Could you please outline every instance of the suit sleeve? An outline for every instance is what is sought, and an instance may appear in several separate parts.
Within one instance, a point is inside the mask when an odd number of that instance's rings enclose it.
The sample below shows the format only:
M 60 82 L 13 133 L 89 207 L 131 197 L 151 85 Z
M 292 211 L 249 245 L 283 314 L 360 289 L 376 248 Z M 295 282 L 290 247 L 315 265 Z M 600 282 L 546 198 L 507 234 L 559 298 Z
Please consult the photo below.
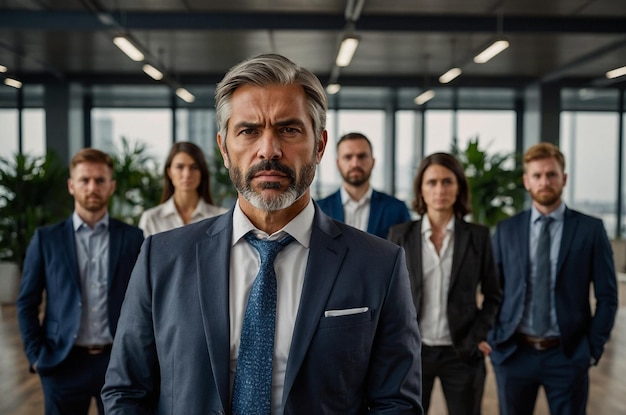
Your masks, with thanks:
M 598 222 L 594 234 L 593 281 L 593 285 L 596 302 L 596 309 L 591 323 L 591 327 L 589 335 L 590 349 L 591 354 L 597 364 L 603 352 L 604 346 L 609 337 L 613 326 L 618 305 L 618 292 L 613 258 L 612 249 L 602 222 Z
M 24 345 L 25 352 L 30 364 L 30 371 L 34 372 L 32 367 L 38 358 L 41 347 L 43 335 L 41 325 L 39 321 L 39 311 L 42 300 L 42 295 L 45 288 L 45 264 L 43 254 L 41 248 L 41 231 L 37 229 L 27 250 L 22 275 L 19 294 L 17 302 L 17 308 L 20 331 Z
M 151 237 L 149 237 L 144 244 L 132 274 L 122 307 L 120 319 L 113 345 L 110 361 L 105 379 L 105 384 L 102 391 L 102 398 L 107 415 L 118 415 L 125 414 L 132 415 L 151 414 L 156 412 L 155 404 L 158 400 L 158 386 L 160 382 L 159 367 L 152 321 L 152 289 L 150 279 L 149 256 Z
M 484 234 L 481 238 L 482 243 L 479 249 L 479 253 L 482 259 L 480 273 L 480 284 L 483 297 L 482 307 L 474 324 L 473 333 L 474 340 L 476 344 L 486 340 L 488 331 L 494 324 L 502 299 L 502 292 L 498 278 L 495 263 L 492 245 L 488 229 L 484 229 Z
M 398 248 L 394 269 L 381 313 L 372 353 L 368 378 L 368 403 L 370 414 L 424 414 L 421 405 L 421 342 L 417 322 L 415 308 L 411 299 L 408 274 L 403 250 Z

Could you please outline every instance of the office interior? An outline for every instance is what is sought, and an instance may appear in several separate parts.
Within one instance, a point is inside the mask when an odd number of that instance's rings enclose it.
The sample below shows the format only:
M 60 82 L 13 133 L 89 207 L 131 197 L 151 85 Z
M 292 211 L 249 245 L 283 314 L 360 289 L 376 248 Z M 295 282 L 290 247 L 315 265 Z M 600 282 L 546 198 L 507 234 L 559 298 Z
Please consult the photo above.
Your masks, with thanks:
M 341 178 L 336 170 L 334 142 L 344 133 L 358 130 L 372 139 L 376 163 L 372 177 L 373 188 L 392 194 L 412 205 L 414 175 L 422 157 L 436 151 L 450 151 L 454 144 L 462 148 L 475 138 L 488 153 L 520 153 L 540 140 L 558 144 L 565 154 L 568 182 L 563 195 L 567 206 L 601 218 L 615 247 L 616 265 L 622 282 L 626 267 L 626 207 L 626 147 L 626 3 L 622 0 L 579 0 L 557 1 L 519 0 L 315 0 L 257 0 L 220 2 L 187 0 L 0 0 L 0 156 L 9 157 L 17 151 L 38 155 L 51 148 L 67 162 L 79 148 L 91 146 L 112 152 L 119 150 L 123 139 L 146 144 L 155 160 L 162 163 L 172 142 L 189 140 L 202 146 L 209 155 L 213 153 L 216 133 L 213 95 L 216 84 L 230 67 L 248 57 L 263 53 L 280 53 L 314 72 L 327 89 L 329 102 L 328 125 L 329 145 L 312 187 L 313 198 L 324 197 L 340 186 Z M 353 45 L 353 55 L 346 61 L 337 60 L 342 44 Z M 489 46 L 496 44 L 491 57 L 477 57 Z M 624 308 L 620 305 L 617 330 L 624 326 Z M 121 51 L 129 43 L 136 51 Z

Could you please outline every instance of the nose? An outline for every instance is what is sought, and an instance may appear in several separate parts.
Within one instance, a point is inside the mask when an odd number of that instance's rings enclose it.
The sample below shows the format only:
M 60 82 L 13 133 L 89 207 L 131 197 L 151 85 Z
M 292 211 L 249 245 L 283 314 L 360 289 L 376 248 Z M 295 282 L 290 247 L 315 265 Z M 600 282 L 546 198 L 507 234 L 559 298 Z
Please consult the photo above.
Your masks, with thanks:
M 268 130 L 260 137 L 258 141 L 259 145 L 258 152 L 258 157 L 266 160 L 277 159 L 281 157 L 282 151 L 280 143 L 280 139 L 274 131 Z

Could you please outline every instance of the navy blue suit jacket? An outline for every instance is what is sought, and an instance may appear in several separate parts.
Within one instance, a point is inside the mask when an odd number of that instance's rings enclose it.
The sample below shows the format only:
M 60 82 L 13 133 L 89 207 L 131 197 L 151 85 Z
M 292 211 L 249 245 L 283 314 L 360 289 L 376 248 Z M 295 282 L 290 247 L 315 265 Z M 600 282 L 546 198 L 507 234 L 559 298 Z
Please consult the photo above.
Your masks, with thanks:
M 285 415 L 328 414 L 422 414 L 421 401 L 420 342 L 403 249 L 395 245 L 330 219 L 316 207 L 310 243 L 309 256 L 286 369 L 282 401 Z M 174 414 L 230 414 L 230 349 L 229 276 L 233 221 L 231 209 L 228 213 L 147 238 L 130 281 L 102 394 L 107 415 Z M 336 317 L 325 317 L 325 311 L 357 308 L 368 307 L 366 312 Z
M 74 344 L 79 328 L 82 310 L 81 284 L 76 251 L 72 217 L 65 221 L 36 230 L 26 254 L 17 305 L 19 324 L 26 354 L 31 366 L 37 361 L 37 371 L 42 373 L 60 364 L 67 356 Z M 140 229 L 111 218 L 108 227 L 110 236 L 109 247 L 108 305 L 108 317 L 111 334 L 115 334 L 121 306 L 129 279 L 143 240 L 143 233 Z M 39 313 L 44 291 L 46 292 L 45 313 L 42 325 L 39 320 Z
M 400 200 L 384 193 L 380 192 L 374 190 L 370 202 L 370 214 L 367 228 L 367 232 L 383 238 L 387 238 L 390 226 L 410 221 L 410 215 L 406 204 Z M 339 189 L 338 191 L 321 200 L 317 201 L 320 208 L 329 216 L 338 221 L 345 222 L 343 206 L 341 199 L 341 193 Z
M 612 329 L 618 304 L 616 278 L 611 247 L 602 221 L 567 208 L 564 214 L 564 224 L 556 271 L 555 303 L 557 319 L 561 337 L 561 347 L 567 356 L 572 357 L 576 350 L 580 353 L 588 353 L 588 358 L 599 360 Z M 496 325 L 490 332 L 489 341 L 494 350 L 490 357 L 493 363 L 500 364 L 516 350 L 516 344 L 512 338 L 521 321 L 524 308 L 527 283 L 530 274 L 529 251 L 530 209 L 499 223 L 493 239 L 494 256 L 504 294 Z M 595 312 L 592 316 L 590 301 L 590 288 L 592 284 L 596 301 Z M 582 341 L 589 347 L 578 348 Z

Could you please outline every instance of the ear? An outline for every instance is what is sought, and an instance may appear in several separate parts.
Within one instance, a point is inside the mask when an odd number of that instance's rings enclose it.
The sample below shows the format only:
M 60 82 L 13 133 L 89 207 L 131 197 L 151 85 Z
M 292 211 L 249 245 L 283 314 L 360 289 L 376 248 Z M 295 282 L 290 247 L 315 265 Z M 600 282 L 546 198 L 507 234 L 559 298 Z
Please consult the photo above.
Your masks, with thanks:
M 567 183 L 568 176 L 567 173 L 563 173 L 563 187 L 565 187 Z
M 68 178 L 67 181 L 68 190 L 69 194 L 73 196 L 74 194 L 73 183 L 71 178 Z
M 525 174 L 523 174 L 523 182 L 524 186 L 527 191 L 529 190 L 529 185 L 528 180 L 529 182 L 528 176 Z
M 323 129 L 320 139 L 318 140 L 316 152 L 316 164 L 320 164 L 321 161 L 327 144 L 327 131 Z
M 228 156 L 228 152 L 225 143 L 225 137 L 221 137 L 221 133 L 218 132 L 216 138 L 217 144 L 220 150 L 221 155 L 222 155 L 224 165 L 228 170 L 230 167 L 229 159 Z

